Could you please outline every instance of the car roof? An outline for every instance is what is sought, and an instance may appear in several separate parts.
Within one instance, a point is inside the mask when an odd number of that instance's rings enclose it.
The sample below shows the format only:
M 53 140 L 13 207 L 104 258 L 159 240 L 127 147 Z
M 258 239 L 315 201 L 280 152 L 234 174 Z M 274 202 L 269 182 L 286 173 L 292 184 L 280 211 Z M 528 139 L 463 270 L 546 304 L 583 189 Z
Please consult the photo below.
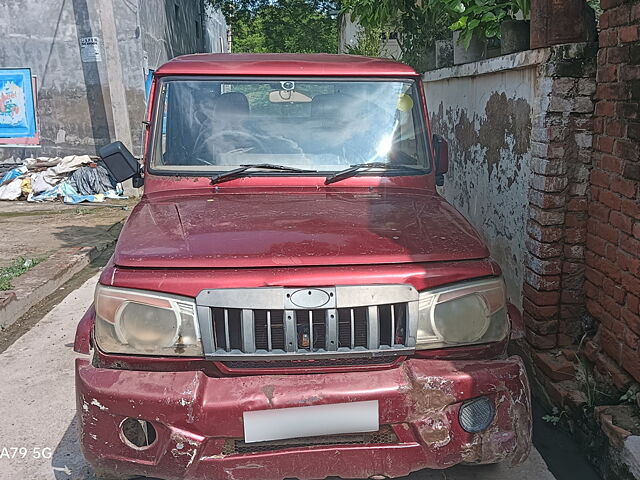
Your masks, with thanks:
M 196 54 L 177 57 L 164 64 L 154 73 L 158 76 L 183 75 L 243 75 L 266 76 L 276 75 L 289 76 L 418 76 L 414 69 L 404 64 L 388 59 L 349 55 L 323 54 L 272 54 Z

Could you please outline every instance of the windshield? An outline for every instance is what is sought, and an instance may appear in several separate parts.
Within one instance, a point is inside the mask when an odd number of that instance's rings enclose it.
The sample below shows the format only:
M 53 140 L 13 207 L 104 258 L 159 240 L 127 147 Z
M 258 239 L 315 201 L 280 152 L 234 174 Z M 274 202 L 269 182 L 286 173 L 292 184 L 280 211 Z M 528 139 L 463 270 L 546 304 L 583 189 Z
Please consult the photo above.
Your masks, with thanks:
M 274 164 L 322 172 L 339 171 L 355 164 L 374 162 L 429 168 L 420 99 L 414 80 L 392 80 L 378 81 L 301 79 L 281 78 L 249 80 L 211 78 L 207 79 L 164 80 L 160 83 L 159 110 L 162 115 L 157 121 L 152 169 L 159 172 L 200 173 L 226 171 L 245 165 Z

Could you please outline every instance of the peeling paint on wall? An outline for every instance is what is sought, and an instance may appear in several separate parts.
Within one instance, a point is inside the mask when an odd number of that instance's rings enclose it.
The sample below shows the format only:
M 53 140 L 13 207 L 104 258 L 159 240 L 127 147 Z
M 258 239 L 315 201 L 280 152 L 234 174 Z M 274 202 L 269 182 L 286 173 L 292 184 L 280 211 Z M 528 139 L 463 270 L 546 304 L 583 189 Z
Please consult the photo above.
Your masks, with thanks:
M 426 81 L 426 91 L 432 112 L 432 130 L 450 141 L 450 169 L 441 193 L 466 216 L 481 233 L 489 247 L 492 255 L 502 266 L 510 299 L 518 308 L 522 308 L 522 289 L 524 272 L 526 227 L 528 216 L 528 193 L 530 177 L 531 141 L 537 74 L 536 67 L 518 70 L 504 70 L 490 74 Z

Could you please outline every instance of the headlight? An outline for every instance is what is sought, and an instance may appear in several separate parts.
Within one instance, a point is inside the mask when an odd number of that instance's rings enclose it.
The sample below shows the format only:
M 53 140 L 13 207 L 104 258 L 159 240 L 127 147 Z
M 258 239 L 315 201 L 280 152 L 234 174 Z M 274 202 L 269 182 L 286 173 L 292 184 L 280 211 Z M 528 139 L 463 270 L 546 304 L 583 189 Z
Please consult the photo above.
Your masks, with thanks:
M 170 356 L 202 356 L 203 352 L 197 320 L 195 303 L 193 299 L 189 298 L 144 291 L 106 287 L 99 284 L 96 289 L 95 306 L 96 310 L 95 339 L 101 350 L 110 353 Z
M 419 303 L 419 317 L 416 349 L 429 349 L 463 345 L 482 344 L 503 340 L 509 333 L 504 282 L 500 277 L 492 279 L 453 285 L 439 289 L 420 293 Z

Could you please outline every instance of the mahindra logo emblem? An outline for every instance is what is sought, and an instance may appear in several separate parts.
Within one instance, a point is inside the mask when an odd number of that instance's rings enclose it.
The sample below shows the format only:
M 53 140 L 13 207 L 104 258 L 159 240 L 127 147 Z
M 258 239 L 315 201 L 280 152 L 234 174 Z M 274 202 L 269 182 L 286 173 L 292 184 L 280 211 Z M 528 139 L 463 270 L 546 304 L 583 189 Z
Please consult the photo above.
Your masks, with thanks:
M 321 289 L 313 288 L 309 288 L 307 289 L 301 289 L 291 293 L 289 299 L 292 304 L 300 308 L 307 309 L 316 309 L 325 306 L 330 300 L 330 294 Z

